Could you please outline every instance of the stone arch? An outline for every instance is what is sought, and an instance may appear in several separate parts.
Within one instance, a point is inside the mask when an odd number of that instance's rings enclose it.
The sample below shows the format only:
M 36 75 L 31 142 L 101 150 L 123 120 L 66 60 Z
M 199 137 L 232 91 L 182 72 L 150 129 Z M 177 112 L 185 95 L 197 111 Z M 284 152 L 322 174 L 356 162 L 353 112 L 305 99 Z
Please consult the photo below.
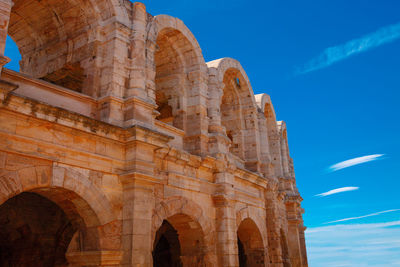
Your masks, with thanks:
M 156 44 L 156 41 L 160 33 L 161 32 L 167 29 L 173 29 L 181 33 L 187 40 L 191 45 L 194 51 L 193 52 L 196 58 L 191 59 L 194 61 L 197 61 L 198 64 L 195 69 L 201 69 L 202 72 L 206 73 L 206 67 L 202 52 L 198 42 L 194 35 L 180 19 L 167 15 L 156 15 L 153 19 L 149 24 L 147 32 L 147 48 L 150 48 L 151 44 Z M 148 63 L 151 64 L 151 62 Z
M 22 58 L 20 62 L 21 72 L 37 78 L 41 78 L 45 80 L 70 89 L 87 94 L 93 94 L 93 69 L 95 65 L 95 58 L 101 53 L 101 46 L 98 41 L 102 38 L 98 33 L 98 29 L 104 26 L 102 22 L 109 20 L 113 16 L 118 15 L 117 19 L 126 24 L 129 20 L 125 9 L 115 0 L 103 0 L 97 1 L 93 0 L 41 1 L 35 1 L 13 0 L 14 4 L 11 10 L 8 31 L 8 35 L 14 40 L 18 47 Z
M 260 109 L 267 119 L 270 119 L 276 122 L 276 117 L 274 108 L 272 104 L 271 99 L 269 95 L 262 93 L 264 94 L 259 94 L 255 95 L 255 98 L 257 105 Z
M 267 244 L 267 230 L 266 226 L 265 221 L 257 212 L 254 208 L 250 207 L 240 208 L 236 213 L 236 224 L 238 228 L 240 224 L 240 223 L 246 219 L 249 219 L 253 221 L 259 230 L 261 234 L 263 241 L 264 244 Z
M 283 175 L 288 178 L 290 177 L 292 171 L 290 170 L 292 169 L 291 164 L 291 160 L 289 152 L 287 135 L 286 124 L 284 121 L 279 121 L 277 123 L 280 139 L 281 159 L 281 163 L 283 171 Z
M 259 167 L 260 153 L 258 124 L 256 103 L 253 91 L 248 77 L 241 65 L 237 60 L 230 58 L 224 58 L 213 61 L 207 63 L 210 73 L 215 72 L 217 88 L 210 88 L 210 90 L 220 90 L 219 99 L 215 102 L 218 106 L 221 124 L 225 129 L 225 134 L 231 141 L 230 152 L 245 161 L 246 168 L 253 171 L 259 171 Z
M 265 239 L 262 233 L 265 233 L 266 229 L 260 228 L 256 221 L 249 217 L 239 218 L 240 222 L 237 228 L 238 247 L 239 263 L 239 267 L 252 266 L 265 266 L 268 261 L 268 256 Z
M 111 251 L 111 261 L 119 262 L 121 257 L 120 248 L 121 223 L 118 221 L 113 213 L 112 208 L 105 195 L 92 184 L 84 174 L 79 171 L 71 169 L 65 166 L 57 166 L 46 160 L 24 157 L 13 154 L 4 153 L 0 153 L 1 162 L 3 166 L 0 165 L 0 207 L 9 200 L 24 194 L 36 194 L 49 201 L 61 209 L 66 215 L 72 226 L 72 230 L 65 239 L 68 245 L 68 252 L 66 256 L 71 264 L 73 263 L 79 266 L 90 259 L 90 262 L 96 265 L 100 264 L 102 253 Z M 80 242 L 76 241 L 79 236 Z
M 197 41 L 193 35 L 181 20 L 165 15 L 160 15 L 153 18 L 148 27 L 146 44 L 147 50 L 147 54 L 146 63 L 149 69 L 147 76 L 147 89 L 150 97 L 154 100 L 158 107 L 157 110 L 160 114 L 155 118 L 182 130 L 185 132 L 184 142 L 183 147 L 187 150 L 195 153 L 203 149 L 198 141 L 207 129 L 204 125 L 207 122 L 206 117 L 206 102 L 205 104 L 207 86 L 206 81 L 207 71 L 204 59 L 201 50 Z
M 152 221 L 152 240 L 154 240 L 153 249 L 154 249 L 160 237 L 159 231 L 165 222 L 166 221 L 178 232 L 180 247 L 182 252 L 181 257 L 183 266 L 214 266 L 217 262 L 214 245 L 214 232 L 210 220 L 206 218 L 201 207 L 191 200 L 181 197 L 172 197 L 156 205 Z
M 280 137 L 274 108 L 272 104 L 270 96 L 266 94 L 259 94 L 255 96 L 257 104 L 265 119 L 266 123 L 267 132 L 268 148 L 266 149 L 270 155 L 269 154 L 269 159 L 270 164 L 269 168 L 272 175 L 278 176 L 282 176 L 281 152 Z

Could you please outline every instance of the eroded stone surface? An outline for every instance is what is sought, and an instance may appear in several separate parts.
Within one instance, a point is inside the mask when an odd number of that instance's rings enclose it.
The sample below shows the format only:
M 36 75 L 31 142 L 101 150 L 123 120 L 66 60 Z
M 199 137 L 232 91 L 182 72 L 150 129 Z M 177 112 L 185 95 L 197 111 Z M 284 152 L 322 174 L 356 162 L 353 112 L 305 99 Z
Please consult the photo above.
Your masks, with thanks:
M 41 1 L 5 0 L 0 2 L 0 67 L 5 64 L 4 49 L 7 34 L 13 38 L 21 52 L 21 73 L 0 69 L 0 221 L 0 234 L 2 238 L 0 258 L 25 266 L 152 266 L 154 262 L 159 266 L 166 262 L 176 266 L 237 266 L 306 267 L 307 262 L 300 196 L 296 186 L 292 159 L 289 154 L 286 123 L 278 122 L 269 95 L 263 94 L 254 96 L 249 78 L 238 61 L 228 58 L 205 62 L 199 45 L 190 30 L 178 19 L 165 15 L 153 16 L 147 13 L 144 4 L 110 0 L 90 1 Z M 36 199 L 26 203 L 26 194 Z M 15 254 L 17 250 L 26 251 L 23 256 Z M 19 214 L 28 209 L 30 216 Z

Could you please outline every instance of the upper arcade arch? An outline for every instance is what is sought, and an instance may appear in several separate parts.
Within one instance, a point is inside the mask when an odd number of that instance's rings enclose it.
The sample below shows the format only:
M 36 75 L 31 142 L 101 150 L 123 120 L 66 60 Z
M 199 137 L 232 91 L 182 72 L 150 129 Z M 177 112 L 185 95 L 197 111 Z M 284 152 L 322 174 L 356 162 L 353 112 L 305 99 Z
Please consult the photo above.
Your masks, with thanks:
M 55 0 L 35 1 L 13 0 L 8 23 L 8 35 L 14 40 L 18 47 L 22 58 L 20 62 L 21 72 L 29 75 L 35 78 L 39 78 L 75 91 L 94 96 L 96 95 L 95 88 L 97 78 L 95 69 L 100 65 L 99 59 L 104 56 L 100 42 L 104 40 L 104 34 L 99 34 L 106 24 L 110 23 L 110 18 L 115 17 L 120 24 L 129 25 L 130 20 L 126 9 L 121 6 L 116 0 L 71 0 L 61 1 Z
M 268 120 L 271 120 L 271 124 L 274 123 L 276 129 L 276 118 L 275 111 L 272 104 L 270 96 L 266 94 L 259 94 L 255 95 L 255 98 L 257 105 Z
M 152 47 L 157 43 L 157 39 L 162 31 L 164 31 L 167 29 L 172 29 L 177 31 L 181 33 L 186 39 L 190 44 L 194 54 L 195 58 L 192 58 L 196 65 L 195 69 L 201 70 L 202 72 L 206 73 L 207 71 L 204 59 L 202 53 L 201 49 L 196 39 L 193 34 L 180 19 L 167 15 L 156 15 L 148 25 L 146 44 L 148 49 L 156 49 L 156 47 Z M 147 59 L 151 60 L 151 56 Z M 153 62 L 148 62 L 149 65 Z M 187 59 L 190 60 L 190 58 Z
M 156 119 L 179 129 L 184 132 L 183 148 L 195 154 L 199 154 L 206 149 L 204 141 L 207 131 L 206 99 L 207 95 L 207 70 L 201 50 L 197 41 L 193 35 L 183 23 L 181 20 L 165 15 L 160 15 L 153 18 L 149 23 L 147 31 L 146 47 L 147 51 L 146 64 L 148 66 L 147 77 L 147 90 L 150 97 L 156 104 L 158 113 Z
M 257 118 L 257 107 L 253 91 L 247 75 L 238 61 L 231 58 L 224 58 L 213 61 L 207 63 L 210 77 L 209 85 L 210 105 L 213 107 L 208 110 L 211 118 L 210 125 L 219 125 L 223 127 L 222 131 L 231 141 L 230 152 L 243 160 L 247 169 L 254 171 L 259 171 L 260 150 L 258 125 Z
M 270 155 L 269 157 L 269 161 L 272 164 L 271 169 L 273 171 L 273 175 L 277 176 L 281 176 L 283 171 L 282 169 L 281 158 L 280 135 L 278 128 L 278 123 L 276 119 L 275 111 L 273 106 L 269 95 L 265 94 L 259 94 L 255 96 L 257 104 L 263 115 L 266 121 L 267 134 L 268 146 L 268 150 Z

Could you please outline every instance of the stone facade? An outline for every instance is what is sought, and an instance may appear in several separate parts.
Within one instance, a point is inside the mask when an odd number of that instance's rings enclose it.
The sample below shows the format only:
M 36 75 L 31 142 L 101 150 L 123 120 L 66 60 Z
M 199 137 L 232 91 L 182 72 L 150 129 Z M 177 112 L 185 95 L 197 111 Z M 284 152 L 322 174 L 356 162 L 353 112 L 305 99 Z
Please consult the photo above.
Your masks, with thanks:
M 0 266 L 153 266 L 212 266 L 237 266 L 306 267 L 307 262 L 300 196 L 296 187 L 292 160 L 289 155 L 285 122 L 277 122 L 269 95 L 263 94 L 254 96 L 248 77 L 238 61 L 225 58 L 206 63 L 196 39 L 181 20 L 165 15 L 153 16 L 147 13 L 144 5 L 123 0 L 0 0 Z M 21 53 L 21 73 L 2 68 L 8 61 L 4 54 L 7 34 L 15 41 Z

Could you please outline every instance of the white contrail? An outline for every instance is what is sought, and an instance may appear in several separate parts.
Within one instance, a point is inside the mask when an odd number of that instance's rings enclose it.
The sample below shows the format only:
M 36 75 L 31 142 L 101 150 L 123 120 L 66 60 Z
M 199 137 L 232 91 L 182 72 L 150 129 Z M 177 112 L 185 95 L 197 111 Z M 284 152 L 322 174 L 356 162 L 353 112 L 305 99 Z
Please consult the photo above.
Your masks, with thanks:
M 330 195 L 339 193 L 344 192 L 352 191 L 357 190 L 360 188 L 358 187 L 341 187 L 343 188 L 339 188 L 328 191 L 324 193 L 321 193 L 314 196 L 319 196 L 324 197 Z
M 345 59 L 353 55 L 367 51 L 371 49 L 393 41 L 400 38 L 400 23 L 397 23 L 381 28 L 375 32 L 366 35 L 360 38 L 349 41 L 344 44 L 327 48 L 318 56 L 314 58 L 304 65 L 296 70 L 296 74 L 302 74 L 324 68 L 329 66 L 334 63 Z
M 340 162 L 329 167 L 329 168 L 331 171 L 335 171 L 349 167 L 360 164 L 376 160 L 380 157 L 381 157 L 385 154 L 372 154 L 374 155 L 369 155 L 355 158 L 341 162 Z
M 324 224 L 328 224 L 337 222 L 341 222 L 346 221 L 359 219 L 369 217 L 375 216 L 386 213 L 400 211 L 400 209 L 390 209 L 392 210 L 387 210 L 370 214 L 365 215 L 356 217 L 345 218 L 343 219 L 332 221 L 324 223 Z

